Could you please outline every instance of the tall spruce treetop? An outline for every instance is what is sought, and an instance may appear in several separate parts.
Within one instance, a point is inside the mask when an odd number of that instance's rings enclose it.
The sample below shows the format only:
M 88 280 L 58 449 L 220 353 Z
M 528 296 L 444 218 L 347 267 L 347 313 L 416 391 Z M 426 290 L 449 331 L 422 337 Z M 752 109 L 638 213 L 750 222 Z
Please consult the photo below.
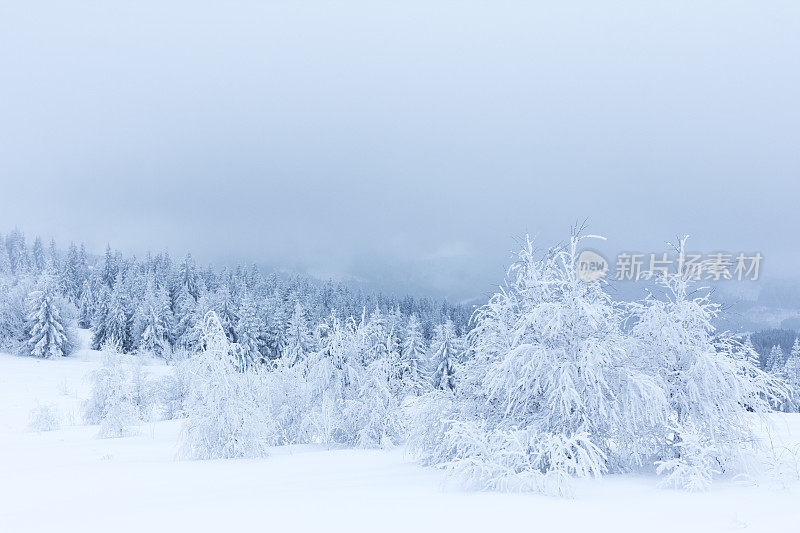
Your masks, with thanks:
M 60 256 L 55 240 L 51 239 L 49 246 L 48 258 L 48 266 L 52 272 L 61 272 Z
M 23 234 L 17 227 L 6 237 L 5 244 L 9 259 L 11 273 L 18 275 L 28 271 L 29 267 L 29 259 L 25 242 L 25 238 Z
M 119 266 L 117 263 L 117 258 L 112 251 L 110 245 L 107 245 L 104 256 L 102 275 L 102 279 L 108 288 L 113 288 L 119 270 Z
M 191 253 L 187 253 L 180 267 L 179 278 L 182 285 L 186 287 L 187 291 L 196 301 L 199 297 L 200 288 L 199 283 L 199 277 L 197 274 L 195 265 Z
M 34 241 L 31 254 L 32 260 L 32 265 L 36 273 L 42 273 L 47 266 L 47 262 L 43 245 L 41 238 L 37 236 Z

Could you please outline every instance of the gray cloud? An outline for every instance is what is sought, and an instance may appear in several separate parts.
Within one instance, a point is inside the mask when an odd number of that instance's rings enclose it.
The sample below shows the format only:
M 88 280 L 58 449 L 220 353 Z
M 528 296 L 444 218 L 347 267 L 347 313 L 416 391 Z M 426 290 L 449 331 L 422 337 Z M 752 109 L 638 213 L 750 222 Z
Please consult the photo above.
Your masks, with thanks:
M 771 272 L 789 274 L 800 259 L 795 232 L 798 227 L 800 116 L 800 6 L 786 3 L 623 3 L 613 10 L 599 3 L 451 2 L 233 2 L 135 2 L 104 3 L 8 2 L 0 8 L 0 228 L 15 226 L 62 240 L 82 240 L 99 252 L 107 242 L 131 252 L 168 247 L 178 254 L 190 248 L 202 261 L 247 261 L 440 292 L 464 299 L 491 289 L 501 277 L 515 238 L 528 231 L 547 242 L 562 238 L 573 222 L 588 217 L 592 231 L 609 235 L 608 250 L 663 250 L 663 242 L 679 232 L 692 234 L 697 249 L 761 250 Z

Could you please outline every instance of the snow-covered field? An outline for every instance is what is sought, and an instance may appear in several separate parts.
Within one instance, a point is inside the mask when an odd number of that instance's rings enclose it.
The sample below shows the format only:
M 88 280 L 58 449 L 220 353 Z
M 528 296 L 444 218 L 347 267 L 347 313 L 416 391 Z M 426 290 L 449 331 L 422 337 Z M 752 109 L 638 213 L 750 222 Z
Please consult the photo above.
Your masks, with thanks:
M 636 476 L 609 476 L 599 481 L 580 481 L 571 500 L 537 495 L 466 492 L 440 472 L 419 467 L 401 450 L 329 450 L 311 447 L 276 448 L 266 460 L 176 461 L 180 421 L 158 422 L 141 426 L 136 436 L 114 439 L 97 439 L 98 427 L 83 425 L 80 404 L 90 389 L 86 375 L 99 366 L 99 353 L 85 349 L 63 360 L 39 360 L 0 353 L 0 531 L 231 531 L 240 527 L 248 530 L 447 531 L 555 531 L 708 532 L 738 530 L 773 532 L 800 532 L 800 484 L 784 464 L 780 475 L 769 475 L 759 480 L 717 481 L 708 492 L 695 494 L 656 488 L 656 478 Z M 771 435 L 780 451 L 800 444 L 800 415 L 775 415 Z M 55 405 L 62 416 L 62 429 L 38 433 L 28 428 L 29 415 L 38 402 Z M 154 362 L 146 370 L 157 375 L 170 369 Z

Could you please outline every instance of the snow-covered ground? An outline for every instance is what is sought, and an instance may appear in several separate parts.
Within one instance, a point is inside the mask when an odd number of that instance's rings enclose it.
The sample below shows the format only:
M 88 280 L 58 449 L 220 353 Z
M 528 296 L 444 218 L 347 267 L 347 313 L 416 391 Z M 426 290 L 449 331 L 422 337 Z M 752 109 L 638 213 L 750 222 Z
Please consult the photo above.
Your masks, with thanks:
M 116 439 L 98 439 L 98 427 L 83 425 L 80 404 L 91 386 L 85 376 L 99 366 L 99 353 L 85 349 L 63 360 L 39 360 L 0 354 L 0 532 L 37 531 L 231 531 L 241 527 L 249 530 L 446 531 L 517 531 L 712 532 L 744 529 L 774 533 L 800 531 L 800 484 L 784 462 L 782 473 L 758 480 L 718 481 L 707 493 L 694 494 L 657 488 L 655 477 L 617 476 L 577 483 L 573 499 L 562 499 L 532 494 L 467 493 L 440 472 L 419 467 L 401 450 L 329 450 L 311 447 L 276 448 L 270 457 L 259 460 L 183 461 L 175 460 L 181 421 L 160 422 L 143 425 L 136 436 Z M 778 450 L 800 448 L 800 415 L 775 415 L 771 434 Z M 62 416 L 62 429 L 39 433 L 28 429 L 29 414 L 39 401 L 56 406 Z M 162 374 L 170 369 L 154 362 L 146 370 Z

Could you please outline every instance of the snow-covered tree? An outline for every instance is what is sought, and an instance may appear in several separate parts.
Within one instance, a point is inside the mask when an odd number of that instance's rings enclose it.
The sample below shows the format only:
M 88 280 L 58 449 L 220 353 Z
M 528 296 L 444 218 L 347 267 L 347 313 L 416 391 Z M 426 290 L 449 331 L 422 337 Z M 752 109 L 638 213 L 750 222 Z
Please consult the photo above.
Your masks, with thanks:
M 37 236 L 32 247 L 31 254 L 32 265 L 36 273 L 43 273 L 47 265 L 46 256 L 41 238 Z
M 89 398 L 83 404 L 84 418 L 87 423 L 100 425 L 100 437 L 106 438 L 121 437 L 133 434 L 142 420 L 142 414 L 146 402 L 142 394 L 142 382 L 145 378 L 141 373 L 141 368 L 134 370 L 135 364 L 126 356 L 117 352 L 117 347 L 106 343 L 102 348 L 104 356 L 102 366 L 91 374 L 92 387 Z
M 775 374 L 779 374 L 783 370 L 785 359 L 783 350 L 780 345 L 774 345 L 770 351 L 767 359 L 766 370 Z
M 107 245 L 104 256 L 104 259 L 101 276 L 103 281 L 109 289 L 112 289 L 119 273 L 119 267 L 117 257 L 112 252 L 110 245 Z
M 65 259 L 62 266 L 60 283 L 65 296 L 72 302 L 78 302 L 85 279 L 85 274 L 82 270 L 81 259 L 77 247 L 74 243 L 70 243 Z
M 6 237 L 5 242 L 9 263 L 9 267 L 11 272 L 16 275 L 21 275 L 28 271 L 30 267 L 30 262 L 25 242 L 25 238 L 23 234 L 19 229 L 16 228 Z
M 123 280 L 122 273 L 118 273 L 106 305 L 100 308 L 93 327 L 93 348 L 98 349 L 107 342 L 118 345 L 124 354 L 130 352 L 134 345 L 132 331 L 132 323 L 133 313 Z
M 39 289 L 30 294 L 30 311 L 27 317 L 27 348 L 30 355 L 43 358 L 67 356 L 74 348 L 74 343 L 69 331 L 70 324 L 62 315 L 55 288 L 55 282 L 51 275 L 45 275 L 40 283 Z
M 426 463 L 455 469 L 482 488 L 535 490 L 560 494 L 569 490 L 569 477 L 598 476 L 607 471 L 619 471 L 640 465 L 650 458 L 657 443 L 656 430 L 665 418 L 666 398 L 657 381 L 646 374 L 644 362 L 637 358 L 623 329 L 624 311 L 602 288 L 601 281 L 583 282 L 577 275 L 577 246 L 581 238 L 573 237 L 568 246 L 551 249 L 538 258 L 530 239 L 509 271 L 506 285 L 475 313 L 475 326 L 468 336 L 470 357 L 455 378 L 455 390 L 429 393 L 418 402 L 412 447 Z
M 177 342 L 181 347 L 192 352 L 201 350 L 202 346 L 204 317 L 214 309 L 208 292 L 201 292 L 200 296 L 194 306 L 187 312 L 183 316 L 178 327 L 180 332 Z
M 427 382 L 427 360 L 426 356 L 427 348 L 423 334 L 421 325 L 416 315 L 411 315 L 407 323 L 405 338 L 402 348 L 400 364 L 401 380 L 405 389 L 414 394 L 418 394 L 425 390 Z
M 27 342 L 29 338 L 28 322 L 27 318 L 30 312 L 30 293 L 36 290 L 37 286 L 32 278 L 25 277 L 17 281 L 12 278 L 7 278 L 0 276 L 0 293 L 2 297 L 0 301 L 0 351 L 25 355 L 29 355 L 29 348 Z
M 800 340 L 795 339 L 792 348 L 783 368 L 782 376 L 786 383 L 789 392 L 788 397 L 783 405 L 784 411 L 796 412 L 800 411 Z
M 244 356 L 251 362 L 262 361 L 262 329 L 263 325 L 259 315 L 259 310 L 255 300 L 249 293 L 246 293 L 242 299 L 238 319 L 235 329 L 238 342 L 242 350 Z
M 199 298 L 201 286 L 200 288 L 201 280 L 196 271 L 196 267 L 190 252 L 187 254 L 180 266 L 179 272 L 178 274 L 180 286 L 184 287 L 190 296 L 195 300 Z
M 187 416 L 181 438 L 181 454 L 185 457 L 199 459 L 245 457 L 258 457 L 266 455 L 270 445 L 274 443 L 275 432 L 268 416 L 268 400 L 265 395 L 264 374 L 257 366 L 242 370 L 217 314 L 209 311 L 204 320 L 203 351 L 189 360 L 191 378 L 188 385 L 188 394 L 183 406 Z
M 757 440 L 753 434 L 752 419 L 748 412 L 763 413 L 770 410 L 770 402 L 780 390 L 779 384 L 752 364 L 751 358 L 737 357 L 738 342 L 727 334 L 716 332 L 713 321 L 720 311 L 720 306 L 710 300 L 710 295 L 695 290 L 689 273 L 679 272 L 663 277 L 660 281 L 667 296 L 663 299 L 649 298 L 636 309 L 633 334 L 648 362 L 653 367 L 665 390 L 669 408 L 658 464 L 658 472 L 665 474 L 664 484 L 695 490 L 705 488 L 716 471 L 734 471 L 746 467 L 745 456 Z M 684 263 L 685 237 L 676 245 L 680 264 Z
M 431 343 L 432 354 L 430 359 L 432 370 L 432 381 L 434 388 L 445 390 L 446 389 L 453 390 L 455 386 L 456 365 L 458 361 L 458 354 L 457 340 L 454 326 L 451 320 L 447 319 L 445 323 L 436 327 L 434 337 Z
M 283 354 L 292 362 L 302 359 L 305 355 L 311 351 L 313 347 L 313 338 L 310 331 L 305 311 L 299 301 L 294 304 L 294 310 L 289 320 L 284 337 L 285 343 Z
M 2 235 L 0 235 L 0 275 L 5 274 L 11 274 L 11 264 L 7 249 L 4 242 Z
M 158 356 L 163 356 L 170 348 L 169 336 L 171 312 L 165 288 L 156 289 L 153 280 L 149 280 L 143 301 L 140 303 L 134 318 L 134 329 L 138 338 L 137 346 L 139 351 L 149 353 Z
M 755 349 L 750 336 L 748 334 L 742 346 L 741 352 L 745 358 L 752 367 L 759 368 L 760 366 L 760 358 L 758 353 Z

